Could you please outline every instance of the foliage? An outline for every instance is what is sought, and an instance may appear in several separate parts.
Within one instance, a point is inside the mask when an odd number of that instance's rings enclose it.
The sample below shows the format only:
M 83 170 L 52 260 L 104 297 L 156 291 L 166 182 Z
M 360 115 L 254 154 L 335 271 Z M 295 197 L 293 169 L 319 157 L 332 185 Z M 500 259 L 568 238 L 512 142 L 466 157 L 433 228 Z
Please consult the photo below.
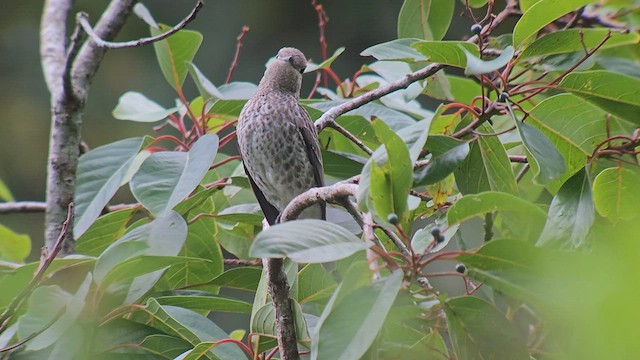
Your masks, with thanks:
M 376 58 L 351 77 L 343 80 L 330 68 L 344 49 L 306 71 L 319 73 L 313 91 L 303 103 L 314 120 L 338 104 L 398 80 L 435 62 L 449 67 L 336 118 L 337 123 L 361 142 L 356 144 L 331 125 L 320 134 L 328 184 L 346 180 L 360 184 L 356 198 L 361 212 L 376 223 L 357 228 L 346 212 L 338 212 L 336 221 L 304 220 L 277 225 L 262 232 L 262 218 L 240 164 L 229 145 L 240 110 L 257 86 L 236 81 L 217 87 L 192 62 L 203 35 L 187 29 L 154 44 L 160 71 L 177 95 L 176 105 L 163 106 L 135 91 L 123 94 L 113 112 L 115 119 L 160 124 L 155 136 L 125 139 L 93 149 L 79 159 L 74 229 L 78 254 L 51 262 L 34 290 L 28 287 L 38 263 L 23 263 L 31 247 L 28 239 L 0 226 L 0 306 L 0 343 L 13 359 L 203 359 L 269 359 L 275 355 L 274 308 L 259 257 L 290 257 L 285 263 L 300 349 L 314 359 L 564 359 L 639 358 L 640 352 L 634 335 L 640 315 L 635 302 L 640 295 L 634 278 L 639 251 L 640 155 L 640 86 L 639 33 L 625 29 L 640 26 L 637 7 L 625 2 L 525 0 L 494 12 L 494 1 L 467 1 L 467 13 L 480 27 L 469 41 L 442 40 L 455 14 L 451 1 L 405 0 L 398 21 L 398 39 L 363 50 L 362 55 Z M 224 312 L 251 314 L 250 324 L 236 324 L 239 331 L 228 334 L 207 315 Z M 138 204 L 104 213 L 115 192 L 127 185 Z M 140 4 L 135 12 L 148 23 L 153 36 L 165 31 Z M 253 303 L 219 293 L 224 288 L 246 291 L 254 297 Z M 516 18 L 515 27 L 496 37 L 492 32 L 507 16 Z M 200 92 L 189 100 L 182 88 L 188 76 Z M 319 263 L 337 261 L 338 278 L 328 274 Z M 422 105 L 424 97 L 438 98 L 442 103 L 433 110 Z M 319 87 L 323 73 L 335 81 L 335 88 Z M 0 198 L 10 200 L 11 195 L 0 181 Z

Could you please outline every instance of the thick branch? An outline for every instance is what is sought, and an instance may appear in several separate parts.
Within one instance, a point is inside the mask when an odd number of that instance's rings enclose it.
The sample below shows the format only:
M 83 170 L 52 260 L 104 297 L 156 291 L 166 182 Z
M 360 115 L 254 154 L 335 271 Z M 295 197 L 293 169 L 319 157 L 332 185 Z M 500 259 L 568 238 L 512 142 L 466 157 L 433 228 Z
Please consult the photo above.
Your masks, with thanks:
M 355 196 L 357 193 L 358 185 L 352 184 L 338 183 L 333 185 L 311 189 L 299 195 L 292 200 L 282 212 L 280 216 L 282 222 L 294 220 L 298 217 L 303 210 L 321 201 L 332 203 L 337 203 L 349 196 Z
M 290 290 L 284 268 L 284 260 L 280 258 L 268 258 L 266 265 L 266 269 L 269 286 L 268 287 L 270 295 L 273 301 L 276 317 L 276 329 L 278 343 L 280 350 L 282 360 L 299 360 L 299 354 L 297 348 L 297 342 L 293 309 L 291 300 L 289 296 Z
M 82 12 L 78 13 L 76 19 L 78 23 L 82 28 L 97 45 L 102 48 L 117 49 L 121 48 L 136 47 L 148 44 L 162 40 L 172 35 L 180 30 L 196 18 L 197 14 L 204 4 L 203 0 L 199 0 L 188 16 L 186 17 L 175 26 L 169 30 L 159 35 L 126 42 L 114 42 L 105 40 L 97 34 L 89 23 L 88 14 Z
M 40 49 L 41 63 L 47 86 L 51 94 L 60 94 L 62 87 L 62 78 L 65 67 L 66 57 L 65 38 L 66 40 L 66 26 L 65 21 L 71 8 L 73 0 L 49 0 L 45 2 L 42 16 L 40 33 L 41 43 Z

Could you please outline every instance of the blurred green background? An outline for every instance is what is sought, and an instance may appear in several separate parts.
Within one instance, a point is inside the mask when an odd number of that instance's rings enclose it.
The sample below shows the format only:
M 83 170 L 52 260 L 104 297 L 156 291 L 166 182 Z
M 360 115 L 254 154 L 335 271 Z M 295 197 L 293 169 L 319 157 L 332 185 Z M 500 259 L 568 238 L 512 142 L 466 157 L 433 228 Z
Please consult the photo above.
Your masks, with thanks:
M 49 125 L 49 95 L 45 85 L 39 60 L 39 24 L 43 2 L 31 0 L 18 1 L 4 1 L 0 17 L 0 96 L 3 106 L 0 134 L 0 177 L 10 189 L 17 200 L 44 201 Z M 217 86 L 224 82 L 236 48 L 236 38 L 244 24 L 251 28 L 245 39 L 234 80 L 258 82 L 264 70 L 264 63 L 283 46 L 299 47 L 311 60 L 321 60 L 317 15 L 309 0 L 274 0 L 264 1 L 246 0 L 224 1 L 207 0 L 204 7 L 188 28 L 202 32 L 205 38 L 194 62 Z M 82 129 L 83 139 L 93 148 L 119 139 L 153 133 L 150 125 L 116 120 L 110 115 L 120 95 L 129 90 L 141 92 L 162 105 L 169 106 L 174 103 L 175 93 L 165 81 L 156 62 L 153 46 L 108 51 L 91 87 Z M 359 53 L 369 46 L 396 38 L 397 17 L 402 0 L 327 0 L 321 1 L 330 19 L 326 29 L 329 55 L 342 45 L 347 49 L 332 66 L 341 78 L 349 77 L 372 58 L 362 58 Z M 157 21 L 173 26 L 190 12 L 196 0 L 157 0 L 144 2 Z M 29 234 L 34 241 L 34 255 L 38 253 L 43 231 L 43 214 L 0 215 L 0 222 L 18 232 Z M 76 1 L 69 20 L 68 31 L 72 31 L 74 14 L 79 11 L 87 11 L 93 24 L 109 1 Z M 116 40 L 124 41 L 148 36 L 148 26 L 133 14 Z M 458 38 L 464 35 L 472 21 L 459 15 L 464 11 L 459 2 L 448 38 Z M 198 93 L 192 82 L 188 79 L 185 84 L 187 99 Z M 313 74 L 304 78 L 303 94 L 307 94 L 314 80 Z M 128 201 L 126 195 L 115 201 Z

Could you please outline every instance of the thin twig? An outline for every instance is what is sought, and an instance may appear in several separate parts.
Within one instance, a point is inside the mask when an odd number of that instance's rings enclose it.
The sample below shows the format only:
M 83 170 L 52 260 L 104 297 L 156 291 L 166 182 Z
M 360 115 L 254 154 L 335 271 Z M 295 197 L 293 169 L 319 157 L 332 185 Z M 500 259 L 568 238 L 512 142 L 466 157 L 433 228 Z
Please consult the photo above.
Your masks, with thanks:
M 53 325 L 65 312 L 65 308 L 62 308 L 53 318 L 52 320 L 39 330 L 29 335 L 23 339 L 16 343 L 2 348 L 0 348 L 0 353 L 9 352 L 14 350 L 22 346 L 37 336 L 41 334 Z
M 249 31 L 250 27 L 245 25 L 242 28 L 241 32 L 236 39 L 237 39 L 236 49 L 233 60 L 228 73 L 225 83 L 228 84 L 231 82 L 231 79 L 236 69 L 240 54 L 241 49 L 243 45 L 244 38 Z
M 77 22 L 89 36 L 99 47 L 113 49 L 136 47 L 141 46 L 163 40 L 179 31 L 196 18 L 197 14 L 204 5 L 203 0 L 198 0 L 195 6 L 187 17 L 186 17 L 175 26 L 167 31 L 159 35 L 126 42 L 115 42 L 103 40 L 94 30 L 89 22 L 88 14 L 84 12 L 79 12 L 76 17 Z
M 17 202 L 0 203 L 0 215 L 4 214 L 23 213 L 40 213 L 45 212 L 47 208 L 47 204 L 45 202 L 29 201 L 23 201 Z M 136 208 L 140 208 L 142 205 L 138 203 L 133 203 L 131 204 L 120 204 L 112 205 L 107 207 L 107 211 L 110 212 L 128 209 Z
M 362 150 L 366 153 L 371 156 L 374 152 L 368 147 L 360 140 L 343 127 L 340 125 L 335 121 L 331 121 L 328 126 L 334 129 L 347 138 L 356 145 Z
M 51 249 L 43 248 L 49 253 L 44 253 L 36 272 L 31 280 L 16 297 L 14 297 L 0 317 L 0 334 L 6 330 L 9 325 L 11 318 L 16 314 L 16 310 L 20 307 L 24 299 L 28 297 L 43 278 L 47 270 L 61 249 L 64 241 L 69 231 L 70 224 L 73 224 L 74 212 L 74 206 L 71 202 L 68 207 L 67 217 L 63 224 L 57 240 Z

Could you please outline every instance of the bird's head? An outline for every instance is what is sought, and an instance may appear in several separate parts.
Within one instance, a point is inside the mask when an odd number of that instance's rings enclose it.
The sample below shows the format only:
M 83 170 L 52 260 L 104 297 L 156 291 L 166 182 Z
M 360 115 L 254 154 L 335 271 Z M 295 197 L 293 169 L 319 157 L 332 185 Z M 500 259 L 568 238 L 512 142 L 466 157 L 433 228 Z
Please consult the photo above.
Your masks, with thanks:
M 274 61 L 269 64 L 260 85 L 265 85 L 275 89 L 287 92 L 292 93 L 297 97 L 299 97 L 302 79 L 302 75 L 307 65 L 307 60 L 303 53 L 296 48 L 286 47 L 279 50 Z

